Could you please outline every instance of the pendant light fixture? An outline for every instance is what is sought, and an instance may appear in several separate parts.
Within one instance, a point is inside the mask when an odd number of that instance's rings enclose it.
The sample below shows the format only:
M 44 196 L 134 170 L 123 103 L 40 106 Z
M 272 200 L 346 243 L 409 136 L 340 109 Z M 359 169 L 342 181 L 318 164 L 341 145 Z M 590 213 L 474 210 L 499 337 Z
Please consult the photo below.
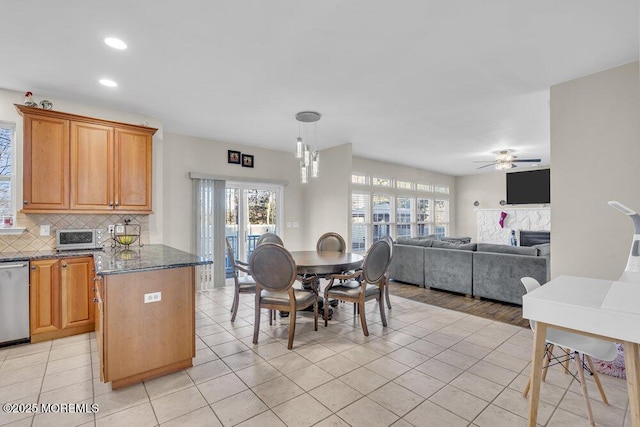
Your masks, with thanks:
M 313 142 L 317 142 L 317 136 L 315 123 L 320 120 L 321 116 L 319 113 L 311 111 L 304 111 L 296 114 L 296 119 L 299 123 L 299 134 L 296 141 L 295 157 L 300 160 L 300 183 L 308 183 L 309 174 L 314 178 L 319 177 L 319 153 Z M 312 136 L 309 131 L 310 123 L 313 123 Z

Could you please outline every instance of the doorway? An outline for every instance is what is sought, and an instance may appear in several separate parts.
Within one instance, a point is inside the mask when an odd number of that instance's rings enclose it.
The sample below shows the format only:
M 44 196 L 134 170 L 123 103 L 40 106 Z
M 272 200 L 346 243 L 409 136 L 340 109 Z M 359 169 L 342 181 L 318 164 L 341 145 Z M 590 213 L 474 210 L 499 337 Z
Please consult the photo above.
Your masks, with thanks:
M 282 219 L 282 186 L 253 183 L 236 183 L 227 181 L 226 185 L 225 202 L 225 235 L 231 244 L 235 257 L 240 260 L 248 262 L 252 252 L 259 237 L 266 232 L 280 234 L 280 226 Z M 227 276 L 231 271 L 231 262 L 227 258 L 226 263 Z

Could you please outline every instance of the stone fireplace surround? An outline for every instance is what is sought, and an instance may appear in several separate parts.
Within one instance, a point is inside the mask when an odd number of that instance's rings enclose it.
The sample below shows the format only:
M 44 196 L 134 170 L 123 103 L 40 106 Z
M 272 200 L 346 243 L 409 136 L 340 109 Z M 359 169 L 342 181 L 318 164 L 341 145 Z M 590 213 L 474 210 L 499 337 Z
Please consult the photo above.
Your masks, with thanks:
M 511 230 L 514 230 L 519 242 L 520 244 L 520 230 L 531 231 L 550 232 L 551 228 L 551 222 L 550 207 L 546 206 L 542 207 L 515 207 L 505 206 L 504 208 L 492 209 L 477 209 L 477 243 L 510 244 Z M 503 211 L 507 214 L 503 222 L 504 228 L 499 225 L 500 216 Z

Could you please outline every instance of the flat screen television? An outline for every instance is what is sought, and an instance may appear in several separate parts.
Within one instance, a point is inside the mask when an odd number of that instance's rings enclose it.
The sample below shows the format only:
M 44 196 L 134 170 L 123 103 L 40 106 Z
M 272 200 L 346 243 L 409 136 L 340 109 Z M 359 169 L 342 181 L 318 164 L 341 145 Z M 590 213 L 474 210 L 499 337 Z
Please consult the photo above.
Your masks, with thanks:
M 506 199 L 507 204 L 546 204 L 550 203 L 550 169 L 541 169 L 536 170 L 508 173 L 506 175 Z

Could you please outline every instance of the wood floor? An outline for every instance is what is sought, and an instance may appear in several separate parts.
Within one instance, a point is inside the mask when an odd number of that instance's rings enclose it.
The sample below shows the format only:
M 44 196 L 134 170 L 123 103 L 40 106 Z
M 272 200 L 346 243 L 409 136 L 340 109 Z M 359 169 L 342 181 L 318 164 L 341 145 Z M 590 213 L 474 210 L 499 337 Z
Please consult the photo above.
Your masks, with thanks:
M 413 285 L 392 281 L 389 288 L 390 294 L 425 303 L 440 307 L 462 312 L 522 327 L 529 327 L 529 321 L 522 318 L 522 306 L 465 296 L 445 291 L 435 290 L 420 287 Z

